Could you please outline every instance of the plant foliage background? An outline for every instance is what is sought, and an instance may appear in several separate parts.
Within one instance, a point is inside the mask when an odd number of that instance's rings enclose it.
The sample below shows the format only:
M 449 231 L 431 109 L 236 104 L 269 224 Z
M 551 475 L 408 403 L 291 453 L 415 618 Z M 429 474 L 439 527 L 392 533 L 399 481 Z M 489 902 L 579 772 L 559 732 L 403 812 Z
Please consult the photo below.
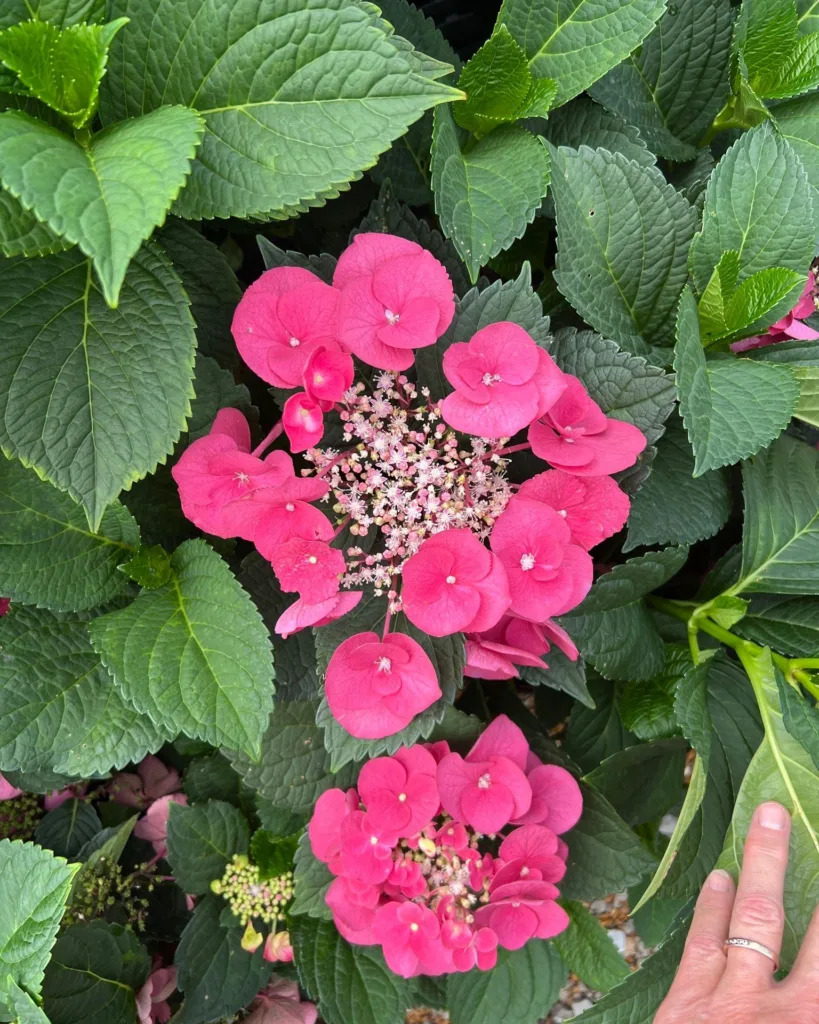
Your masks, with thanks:
M 788 966 L 819 897 L 819 350 L 811 306 L 795 317 L 819 236 L 819 14 L 808 0 L 576 0 L 570 17 L 558 0 L 507 0 L 484 16 L 456 3 L 434 5 L 437 24 L 405 0 L 7 0 L 0 14 L 0 593 L 12 601 L 0 624 L 0 768 L 11 796 L 0 810 L 0 1021 L 127 1024 L 146 1019 L 144 985 L 159 961 L 178 970 L 168 1012 L 185 1024 L 238 1019 L 277 1021 L 269 959 L 244 947 L 241 925 L 210 887 L 236 855 L 277 874 L 295 868 L 295 896 L 287 921 L 296 963 L 275 965 L 285 1008 L 305 996 L 329 1024 L 398 1024 L 409 1006 L 449 1008 L 453 1024 L 536 1024 L 572 971 L 605 994 L 583 1022 L 648 1024 L 675 973 L 692 898 L 715 863 L 737 872 L 751 811 L 760 799 L 779 799 L 794 815 L 783 965 Z M 620 482 L 633 501 L 627 528 L 595 549 L 595 583 L 581 606 L 560 620 L 582 652 L 575 664 L 552 650 L 548 669 L 523 668 L 518 682 L 463 680 L 455 651 L 445 712 L 414 735 L 468 747 L 489 719 L 508 714 L 543 759 L 566 766 L 583 783 L 584 817 L 568 837 L 568 871 L 561 890 L 572 924 L 561 937 L 502 954 L 492 971 L 405 980 L 389 971 L 378 949 L 347 944 L 322 901 L 329 876 L 298 837 L 325 789 L 352 785 L 369 748 L 344 742 L 321 709 L 323 671 L 344 633 L 273 634 L 286 600 L 268 564 L 245 543 L 202 536 L 182 514 L 170 467 L 228 406 L 263 424 L 277 419 L 277 396 L 241 364 L 229 326 L 243 290 L 267 267 L 305 266 L 327 280 L 352 232 L 386 232 L 419 242 L 446 266 L 458 297 L 451 342 L 501 319 L 520 324 L 613 417 L 639 426 L 650 446 Z M 157 753 L 188 800 L 172 810 L 163 856 L 133 824 L 148 804 L 112 801 L 112 777 Z M 635 974 L 624 970 L 582 903 L 623 889 L 660 950 Z M 416 360 L 418 384 L 443 381 L 439 351 L 428 348 Z M 678 814 L 670 840 L 657 829 L 665 812 Z

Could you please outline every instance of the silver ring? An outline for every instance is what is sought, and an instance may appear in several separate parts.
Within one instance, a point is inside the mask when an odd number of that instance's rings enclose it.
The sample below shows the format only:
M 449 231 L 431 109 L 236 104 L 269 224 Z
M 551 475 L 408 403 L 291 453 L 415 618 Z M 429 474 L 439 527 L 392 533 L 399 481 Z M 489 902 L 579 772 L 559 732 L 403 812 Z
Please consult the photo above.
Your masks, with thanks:
M 724 945 L 724 949 L 727 954 L 728 947 L 733 947 L 747 949 L 761 954 L 768 958 L 773 963 L 775 972 L 779 969 L 778 955 L 768 947 L 763 944 L 751 939 L 740 937 L 733 937 L 725 940 Z

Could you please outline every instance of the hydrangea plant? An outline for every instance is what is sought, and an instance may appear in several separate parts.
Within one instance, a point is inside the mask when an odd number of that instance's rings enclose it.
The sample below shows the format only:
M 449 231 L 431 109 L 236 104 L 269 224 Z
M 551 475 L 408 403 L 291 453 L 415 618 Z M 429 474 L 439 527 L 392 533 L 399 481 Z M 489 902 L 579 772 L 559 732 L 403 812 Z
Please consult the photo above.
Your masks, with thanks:
M 400 1024 L 413 1007 L 448 1012 L 451 1024 L 538 1024 L 574 975 L 594 994 L 588 1024 L 649 1024 L 675 976 L 696 892 L 715 864 L 737 874 L 752 811 L 760 799 L 779 799 L 793 816 L 782 969 L 788 970 L 819 897 L 819 327 L 815 256 L 819 225 L 819 18 L 804 0 L 578 0 L 569 16 L 558 0 L 429 4 L 437 23 L 406 0 L 7 0 L 0 10 L 0 1020 L 25 1024 L 316 1024 Z M 619 955 L 596 917 L 609 894 L 618 894 L 651 956 L 639 968 Z

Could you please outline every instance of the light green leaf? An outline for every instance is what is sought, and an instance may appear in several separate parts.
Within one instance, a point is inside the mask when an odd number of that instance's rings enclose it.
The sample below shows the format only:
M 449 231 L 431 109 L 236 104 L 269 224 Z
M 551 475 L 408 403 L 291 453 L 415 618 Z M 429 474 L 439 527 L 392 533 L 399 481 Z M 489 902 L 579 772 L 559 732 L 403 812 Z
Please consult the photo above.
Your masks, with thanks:
M 680 417 L 675 415 L 666 422 L 665 433 L 658 443 L 656 456 L 648 479 L 632 498 L 625 552 L 637 547 L 674 543 L 691 544 L 714 535 L 726 522 L 731 510 L 731 497 L 727 472 L 723 469 L 714 470 L 694 479 L 694 456 Z
M 132 605 L 94 620 L 89 626 L 92 642 L 113 675 L 122 695 L 141 711 L 171 729 L 212 744 L 233 746 L 256 758 L 272 707 L 273 677 L 272 652 L 267 632 L 252 602 L 223 561 L 203 540 L 184 541 L 171 558 L 171 580 L 159 590 L 143 591 Z
M 149 547 L 143 545 L 130 560 L 122 563 L 119 567 L 122 572 L 145 589 L 155 589 L 167 583 L 170 576 L 170 559 L 167 553 L 160 545 Z
M 810 90 L 819 84 L 819 33 L 800 34 L 795 0 L 743 0 L 737 24 L 737 46 L 747 68 L 749 84 L 757 95 L 764 98 L 788 98 Z
M 790 856 L 784 889 L 785 926 L 780 964 L 787 970 L 791 967 L 819 897 L 819 774 L 809 755 L 785 728 L 773 665 L 769 650 L 740 648 L 740 657 L 750 679 L 762 715 L 764 738 L 749 767 L 737 797 L 732 820 L 719 865 L 737 876 L 741 868 L 744 844 L 753 813 L 758 804 L 772 800 L 782 803 L 791 814 Z
M 0 458 L 0 592 L 13 599 L 58 611 L 81 610 L 99 605 L 121 592 L 126 582 L 116 568 L 120 562 L 134 554 L 139 543 L 139 528 L 127 509 L 115 502 L 105 510 L 98 533 L 89 532 L 84 511 L 66 494 L 53 487 L 17 461 Z
M 777 104 L 773 110 L 774 120 L 782 137 L 787 140 L 802 162 L 813 190 L 814 209 L 819 208 L 819 198 L 814 191 L 819 188 L 819 94 L 814 93 L 783 103 Z
M 794 371 L 799 387 L 799 399 L 794 414 L 798 418 L 814 426 L 819 426 L 819 367 L 795 367 Z
M 819 0 L 797 0 L 798 15 L 799 13 L 798 21 L 801 31 L 807 32 L 819 30 Z
M 571 7 L 566 7 L 558 0 L 504 0 L 497 22 L 506 26 L 527 55 L 533 75 L 537 78 L 552 78 L 559 84 L 556 105 L 561 105 L 587 88 L 634 50 L 651 31 L 664 9 L 664 0 L 573 0 Z
M 786 367 L 728 356 L 707 362 L 700 337 L 696 301 L 687 287 L 680 302 L 677 323 L 677 340 L 674 365 L 676 371 L 681 413 L 695 454 L 695 477 L 724 465 L 730 465 L 754 454 L 777 437 L 788 424 L 798 399 L 798 385 L 792 372 Z
M 691 247 L 690 264 L 695 286 L 700 293 L 704 290 L 723 253 L 730 250 L 738 251 L 738 284 L 761 269 L 783 267 L 807 275 L 814 248 L 814 212 L 810 186 L 804 168 L 791 146 L 767 123 L 744 133 L 721 159 L 707 186 L 702 232 L 695 236 Z
M 819 594 L 819 453 L 811 446 L 786 435 L 743 465 L 743 482 L 745 502 L 741 576 L 728 592 L 732 595 L 757 592 L 792 594 Z
M 100 22 L 104 15 L 104 0 L 5 0 L 0 13 L 0 28 L 5 28 L 30 18 L 34 18 L 52 23 L 58 27 L 63 28 L 83 22 Z
M 9 192 L 0 189 L 0 254 L 7 257 L 20 255 L 31 256 L 44 256 L 58 252 L 70 247 L 70 243 L 58 237 L 45 225 L 39 222 L 35 216 L 23 206 L 21 202 Z
M 0 61 L 18 76 L 19 83 L 27 92 L 67 119 L 76 130 L 89 122 L 96 112 L 100 82 L 105 72 L 108 49 L 115 35 L 127 23 L 127 19 L 121 18 L 106 25 L 76 24 L 63 29 L 41 20 L 28 20 L 0 31 Z
M 28 993 L 20 988 L 10 975 L 0 978 L 0 1012 L 10 1011 L 16 1024 L 51 1024 L 45 1014 Z
M 8 976 L 31 993 L 39 993 L 45 967 L 55 940 L 68 895 L 70 884 L 77 867 L 30 843 L 2 840 L 0 844 L 0 906 L 4 907 L 0 920 L 0 987 Z
M 673 339 L 673 313 L 688 275 L 686 257 L 696 226 L 696 213 L 684 197 L 667 183 L 658 169 L 638 166 L 621 155 L 582 147 L 576 151 L 561 149 L 552 153 L 554 195 L 557 219 L 558 245 L 555 279 L 560 290 L 588 323 L 636 355 L 648 355 L 651 343 L 670 344 Z
M 435 112 L 432 153 L 432 172 L 435 207 L 446 235 L 451 239 L 466 265 L 472 282 L 476 281 L 481 267 L 523 234 L 546 194 L 550 178 L 549 155 L 542 141 L 521 127 L 514 125 L 503 125 L 464 151 L 465 133 L 456 126 L 449 107 L 440 107 Z
M 613 153 L 618 152 L 628 159 L 644 166 L 653 166 L 656 161 L 654 154 L 649 151 L 637 128 L 623 120 L 586 96 L 580 96 L 567 104 L 551 112 L 548 121 L 537 125 L 541 132 L 555 148 L 563 146 L 577 149 L 583 144 L 593 149 L 604 149 Z
M 810 598 L 756 595 L 751 602 L 750 610 L 735 630 L 745 637 L 761 645 L 766 645 L 788 657 L 807 658 L 819 656 L 819 601 Z
M 93 280 L 90 263 L 76 250 L 36 260 L 17 259 L 0 261 L 0 330 L 5 338 L 0 353 L 0 447 L 7 456 L 15 456 L 84 505 L 92 531 L 99 529 L 105 508 L 123 488 L 154 470 L 173 448 L 188 415 L 195 342 L 193 324 L 179 280 L 161 254 L 146 245 L 130 264 L 118 310 L 110 311 Z
M 661 156 L 675 160 L 692 160 L 698 144 L 727 97 L 729 86 L 728 71 L 733 21 L 729 0 L 681 0 L 667 8 L 656 27 L 639 48 L 614 68 L 590 90 L 592 97 L 630 124 L 636 125 L 649 146 Z
M 760 270 L 744 280 L 736 287 L 739 264 L 739 255 L 736 249 L 723 253 L 699 302 L 699 313 L 703 344 L 707 348 L 717 340 L 732 340 L 763 332 L 793 308 L 804 286 L 804 277 L 796 271 L 779 267 Z
M 815 768 L 819 769 L 819 710 L 811 700 L 805 698 L 801 691 L 787 683 L 781 672 L 777 671 L 776 676 L 777 689 L 785 727 L 790 735 L 797 741 L 810 756 Z
M 404 40 L 388 35 L 389 29 L 372 8 L 342 0 L 327 0 L 318 8 L 306 0 L 227 10 L 220 0 L 202 0 L 181 6 L 172 0 L 114 0 L 110 16 L 129 16 L 132 24 L 114 42 L 101 95 L 101 113 L 106 123 L 143 114 L 169 103 L 194 107 L 205 119 L 206 131 L 187 185 L 174 210 L 188 219 L 236 216 L 283 219 L 337 196 L 429 107 L 462 97 L 461 93 L 426 76 L 425 65 Z M 262 53 L 264 74 L 247 74 L 249 67 L 257 68 Z M 433 76 L 441 74 L 438 61 Z
M 498 950 L 498 965 L 490 971 L 480 971 L 476 968 L 467 973 L 453 973 L 448 976 L 446 984 L 446 998 L 452 1024 L 495 1024 L 501 1007 L 504 1019 L 515 1024 L 534 1024 L 543 1017 L 544 1009 L 555 1002 L 567 977 L 568 969 L 553 944 L 539 940 L 530 940 L 523 948 L 514 951 Z
M 123 766 L 159 749 L 175 732 L 165 724 L 156 726 L 123 700 L 90 644 L 86 617 L 54 613 L 14 604 L 0 623 L 0 643 L 4 655 L 0 662 L 0 703 L 5 711 L 0 718 L 0 770 L 41 771 L 49 768 L 61 773 L 85 777 Z
M 606 992 L 629 976 L 630 970 L 599 921 L 583 904 L 576 901 L 564 900 L 560 904 L 570 917 L 569 928 L 554 938 L 554 945 L 561 959 L 568 969 L 594 990 Z
M 227 865 L 234 855 L 247 853 L 250 835 L 248 824 L 243 814 L 230 804 L 216 799 L 195 807 L 189 807 L 173 804 L 170 809 L 167 834 L 168 860 L 178 883 L 186 893 L 202 895 L 210 891 L 210 883 L 222 876 Z
M 91 1024 L 136 1024 L 136 995 L 147 979 L 151 966 L 151 958 L 130 928 L 96 919 L 85 925 L 73 925 L 62 934 L 55 945 L 43 982 L 43 1005 L 51 1024 L 75 1024 L 79 1020 Z
M 79 893 L 95 876 L 106 874 L 111 864 L 118 864 L 139 815 L 136 811 L 133 815 L 120 825 L 104 829 L 95 835 L 86 846 L 80 850 L 79 858 L 82 862 L 72 882 L 68 903 L 69 908 L 73 906 Z M 94 848 L 89 853 L 87 847 L 92 844 Z
M 93 136 L 87 148 L 53 128 L 20 112 L 10 111 L 0 115 L 0 177 L 4 186 L 61 236 L 76 244 L 92 259 L 108 305 L 116 308 L 128 264 L 143 242 L 162 221 L 190 171 L 190 164 L 202 131 L 201 118 L 186 107 L 167 107 L 141 118 L 123 122 Z

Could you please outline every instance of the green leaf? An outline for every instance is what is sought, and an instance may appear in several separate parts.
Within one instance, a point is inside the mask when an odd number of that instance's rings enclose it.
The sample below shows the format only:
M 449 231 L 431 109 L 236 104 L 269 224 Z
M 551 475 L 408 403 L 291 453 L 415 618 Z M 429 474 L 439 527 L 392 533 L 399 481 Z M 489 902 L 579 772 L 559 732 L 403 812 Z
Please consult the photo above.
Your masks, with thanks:
M 562 370 L 581 378 L 590 395 L 610 417 L 632 423 L 644 433 L 649 443 L 653 444 L 663 434 L 665 422 L 674 408 L 675 396 L 674 377 L 647 363 L 645 359 L 620 351 L 615 343 L 588 331 L 577 331 L 573 328 L 565 328 L 556 332 L 550 352 Z
M 78 894 L 98 875 L 106 875 L 110 865 L 118 863 L 137 820 L 137 813 L 118 826 L 104 829 L 97 833 L 80 849 L 78 857 L 82 862 L 73 880 L 67 906 L 72 907 L 76 903 Z
M 762 594 L 754 597 L 751 603 L 750 610 L 735 630 L 745 637 L 761 645 L 766 645 L 787 656 L 801 658 L 816 657 L 819 650 L 819 601 L 800 597 L 782 597 Z
M 815 767 L 819 770 L 819 711 L 813 703 L 806 699 L 801 692 L 787 683 L 781 673 L 776 672 L 776 681 L 784 725 L 787 731 L 802 747 L 809 755 Z
M 140 115 L 169 103 L 194 107 L 205 118 L 206 130 L 188 183 L 174 210 L 187 219 L 237 216 L 283 219 L 337 196 L 429 107 L 462 97 L 461 93 L 426 76 L 440 74 L 439 62 L 431 73 L 405 41 L 388 35 L 389 27 L 369 8 L 342 0 L 326 0 L 318 9 L 305 0 L 282 7 L 276 5 L 242 9 L 227 19 L 221 0 L 206 0 L 180 9 L 175 0 L 114 0 L 110 14 L 132 19 L 127 33 L 115 39 L 101 96 L 101 113 L 106 123 Z M 265 74 L 247 76 L 247 67 L 257 67 L 259 54 L 264 54 Z M 166 26 L 158 37 L 153 29 L 156 23 Z
M 332 920 L 332 913 L 325 900 L 326 893 L 334 877 L 325 863 L 319 860 L 313 854 L 308 833 L 305 831 L 300 838 L 295 856 L 294 876 L 295 884 L 295 896 L 288 913 L 296 915 L 305 914 L 312 917 L 328 921 Z
M 625 552 L 637 547 L 672 543 L 691 544 L 715 535 L 728 519 L 731 509 L 731 497 L 727 472 L 723 468 L 693 478 L 694 456 L 679 416 L 673 415 L 666 423 L 665 433 L 658 443 L 658 450 L 648 479 L 632 498 Z
M 45 225 L 40 223 L 35 216 L 24 207 L 20 201 L 7 191 L 0 190 L 0 254 L 7 257 L 20 255 L 31 256 L 42 256 L 55 253 L 70 247 L 70 243 L 58 237 Z
M 592 1008 L 575 1019 L 580 1024 L 651 1024 L 673 981 L 680 961 L 688 926 L 682 926 L 671 935 L 654 954 L 643 963 L 640 968 L 608 993 Z
M 737 24 L 737 45 L 747 69 L 749 84 L 758 96 L 766 98 L 787 98 L 810 90 L 819 84 L 819 33 L 800 34 L 795 0 L 743 0 Z
M 497 22 L 506 26 L 527 55 L 533 75 L 537 78 L 553 78 L 558 84 L 558 94 L 555 105 L 561 105 L 587 88 L 623 59 L 645 39 L 664 10 L 664 0 L 604 0 L 598 3 L 591 0 L 575 0 L 571 9 L 563 7 L 559 0 L 504 0 Z
M 724 465 L 730 465 L 758 452 L 776 438 L 788 424 L 798 399 L 798 385 L 792 372 L 786 367 L 728 356 L 707 362 L 700 337 L 696 303 L 690 289 L 686 288 L 681 299 L 677 322 L 677 342 L 674 362 L 680 399 L 680 409 L 695 455 L 695 477 Z
M 563 899 L 561 905 L 571 919 L 568 929 L 554 938 L 554 945 L 561 959 L 568 969 L 594 990 L 605 992 L 621 982 L 630 975 L 629 967 L 619 953 L 598 919 L 580 902 Z
M 18 258 L 0 262 L 0 330 L 5 338 L 0 357 L 0 447 L 7 456 L 15 456 L 83 505 L 93 530 L 98 530 L 106 507 L 124 487 L 153 471 L 172 449 L 188 415 L 195 342 L 193 326 L 182 288 L 166 260 L 149 245 L 130 264 L 118 310 L 110 311 L 94 283 L 89 262 L 76 250 L 36 260 Z
M 799 399 L 794 414 L 798 418 L 814 426 L 819 426 L 819 367 L 794 367 L 794 371 L 799 387 Z
M 806 276 L 813 254 L 815 230 L 811 189 L 804 168 L 791 146 L 766 123 L 744 133 L 721 159 L 707 186 L 702 231 L 695 236 L 691 247 L 690 266 L 696 288 L 701 294 L 724 252 L 735 249 L 738 253 L 738 284 L 760 270 L 781 266 Z
M 250 834 L 246 819 L 239 810 L 228 803 L 216 800 L 194 807 L 172 804 L 167 831 L 168 860 L 178 883 L 185 892 L 201 896 L 209 891 L 211 881 L 221 878 L 228 863 L 235 854 L 247 854 Z
M 315 724 L 316 704 L 306 701 L 278 703 L 262 742 L 261 760 L 254 761 L 232 751 L 229 756 L 235 768 L 243 777 L 247 785 L 278 806 L 293 811 L 310 813 L 317 798 L 328 788 L 335 787 L 345 789 L 354 784 L 358 771 L 358 765 L 347 766 L 335 775 L 330 772 L 330 757 L 324 746 L 322 730 Z
M 172 263 L 182 282 L 196 326 L 197 348 L 199 355 L 213 357 L 223 366 L 232 367 L 238 363 L 239 357 L 231 331 L 231 325 L 236 306 L 241 298 L 242 292 L 235 275 L 222 251 L 191 225 L 175 217 L 170 217 L 154 237 Z
M 104 512 L 98 533 L 89 532 L 84 511 L 66 494 L 56 489 L 15 460 L 0 459 L 0 592 L 13 599 L 56 610 L 81 610 L 96 606 L 114 597 L 123 590 L 125 581 L 117 570 L 117 563 L 132 554 L 139 543 L 139 527 L 126 509 L 114 502 Z
M 9 111 L 0 115 L 0 176 L 3 185 L 57 233 L 72 242 L 92 259 L 107 304 L 116 308 L 129 262 L 163 218 L 185 181 L 202 129 L 201 119 L 190 109 L 175 105 L 114 126 L 92 137 L 87 147 L 24 113 Z
M 729 0 L 681 0 L 668 8 L 641 47 L 608 73 L 590 92 L 594 98 L 631 125 L 636 125 L 649 147 L 661 156 L 674 160 L 691 160 L 697 154 L 695 149 L 721 107 L 729 92 L 728 73 L 733 21 Z
M 520 677 L 531 686 L 543 686 L 562 691 L 589 707 L 594 707 L 594 702 L 588 690 L 585 665 L 581 657 L 573 662 L 555 646 L 548 654 L 548 669 L 541 669 L 530 666 L 518 666 Z
M 719 865 L 737 876 L 742 864 L 744 844 L 753 812 L 759 803 L 772 800 L 782 803 L 791 814 L 790 856 L 784 889 L 784 904 L 786 921 L 780 962 L 786 970 L 791 967 L 819 897 L 819 791 L 817 769 L 808 753 L 789 733 L 784 724 L 774 668 L 769 651 L 750 648 L 740 649 L 740 657 L 750 679 L 762 715 L 764 738 L 749 767 L 737 797 L 732 820 Z
M 673 313 L 688 276 L 687 255 L 696 227 L 696 213 L 681 193 L 666 182 L 658 168 L 638 166 L 620 154 L 581 147 L 578 151 L 563 149 L 552 152 L 554 198 L 557 218 L 558 246 L 555 279 L 561 292 L 590 325 L 637 355 L 649 354 L 651 343 L 670 344 L 673 339 Z
M 20 988 L 11 976 L 0 977 L 0 1013 L 10 1011 L 17 1024 L 50 1024 L 44 1013 L 28 993 Z
M 102 826 L 99 817 L 91 804 L 78 799 L 69 799 L 55 809 L 46 813 L 37 826 L 34 837 L 39 845 L 69 860 L 77 860 L 80 850 L 101 831 Z
M 30 843 L 2 840 L 0 844 L 0 906 L 4 907 L 0 920 L 0 986 L 7 976 L 32 993 L 39 993 L 42 979 L 64 910 L 72 878 L 78 867 Z
M 792 309 L 804 286 L 804 277 L 796 271 L 780 268 L 769 268 L 758 271 L 735 287 L 738 270 L 738 251 L 732 250 L 723 254 L 700 300 L 699 306 L 700 324 L 705 348 L 721 339 L 730 340 L 761 333 Z
M 680 733 L 675 711 L 675 696 L 678 682 L 691 666 L 691 655 L 686 645 L 667 644 L 665 650 L 665 663 L 661 672 L 647 682 L 628 682 L 624 688 L 621 696 L 620 713 L 624 725 L 640 739 L 646 741 L 670 737 Z
M 637 825 L 660 818 L 678 803 L 682 790 L 687 746 L 681 738 L 659 739 L 629 747 L 609 757 L 583 779 L 606 797 L 629 825 Z M 651 786 L 645 785 L 645 779 L 651 779 Z
M 498 950 L 498 962 L 495 968 L 486 972 L 475 969 L 466 973 L 455 973 L 448 976 L 446 985 L 447 1003 L 452 1024 L 495 1024 L 501 1007 L 504 1019 L 515 1024 L 535 1024 L 542 1017 L 544 1010 L 556 1001 L 569 971 L 553 944 L 539 940 L 530 940 L 523 948 L 514 951 Z
M 105 72 L 108 49 L 115 35 L 127 23 L 127 19 L 121 18 L 106 25 L 76 24 L 64 30 L 42 20 L 28 20 L 0 32 L 0 61 L 17 74 L 20 83 L 26 91 L 66 118 L 76 130 L 89 122 L 96 112 L 100 82 Z
M 52 23 L 58 27 L 63 28 L 83 22 L 99 22 L 104 16 L 104 0 L 6 0 L 0 13 L 0 28 L 5 28 L 30 18 L 34 18 Z
M 620 696 L 621 688 L 602 680 L 597 680 L 590 683 L 589 689 L 595 704 L 594 709 L 576 704 L 569 717 L 564 743 L 565 752 L 586 772 L 591 772 L 607 758 L 639 741 L 623 726 L 619 713 Z
M 273 965 L 264 960 L 262 945 L 252 954 L 241 948 L 242 929 L 238 922 L 235 927 L 225 928 L 219 923 L 225 903 L 214 895 L 208 895 L 198 902 L 192 917 L 184 929 L 173 960 L 178 969 L 178 985 L 185 997 L 181 1020 L 185 1024 L 205 1024 L 232 1016 L 247 1005 L 267 984 Z
M 761 592 L 789 594 L 819 594 L 819 454 L 814 448 L 785 434 L 776 443 L 743 464 L 743 482 L 745 502 L 745 518 L 743 532 L 742 563 L 739 580 L 730 588 L 729 594 Z
M 121 767 L 159 749 L 174 733 L 141 715 L 123 700 L 89 642 L 87 618 L 68 614 L 57 614 L 15 604 L 0 622 L 0 645 L 4 655 L 0 662 L 0 702 L 4 712 L 0 720 L 0 770 L 41 771 L 45 769 L 83 777 Z
M 273 835 L 282 836 L 290 836 L 302 829 L 307 823 L 308 815 L 295 813 L 283 808 L 277 807 L 269 801 L 256 794 L 255 799 L 256 810 L 262 827 Z
M 458 86 L 466 93 L 467 99 L 453 108 L 454 119 L 458 125 L 473 132 L 478 137 L 485 135 L 502 123 L 513 122 L 523 116 L 545 116 L 556 93 L 556 84 L 546 79 L 533 80 L 526 55 L 504 25 L 500 24 L 489 39 L 475 54 L 465 66 L 458 80 Z
M 579 823 L 566 837 L 569 848 L 567 874 L 560 886 L 562 895 L 567 898 L 590 900 L 620 891 L 636 883 L 656 867 L 656 860 L 604 796 L 591 787 L 583 785 L 583 813 Z
M 819 188 L 819 95 L 813 93 L 809 95 L 776 105 L 773 111 L 774 119 L 780 134 L 791 146 L 801 161 L 813 190 L 814 210 L 819 203 L 815 190 Z
M 290 931 L 300 983 L 309 996 L 317 1002 L 322 1018 L 330 1024 L 403 1024 L 407 1002 L 407 983 L 388 969 L 379 946 L 349 945 L 340 935 L 332 922 L 318 921 L 301 915 L 292 922 Z
M 465 150 L 466 134 L 455 124 L 449 107 L 440 107 L 435 112 L 432 151 L 432 172 L 435 207 L 445 234 L 451 239 L 467 267 L 471 281 L 476 281 L 482 266 L 522 235 L 532 221 L 547 191 L 550 178 L 549 155 L 542 141 L 523 128 L 515 125 L 503 125 Z
M 89 626 L 92 641 L 125 698 L 141 711 L 172 729 L 217 745 L 230 745 L 257 757 L 272 706 L 273 669 L 271 645 L 260 615 L 225 563 L 203 540 L 185 541 L 171 557 L 171 580 L 158 590 L 144 591 L 130 606 L 95 619 Z
M 603 149 L 613 153 L 619 153 L 626 158 L 643 166 L 653 166 L 656 160 L 654 154 L 649 151 L 637 128 L 623 120 L 586 96 L 580 96 L 550 113 L 548 121 L 542 125 L 542 133 L 555 148 L 565 146 L 577 150 L 582 144 L 594 149 Z
M 237 408 L 252 420 L 256 415 L 256 411 L 251 404 L 249 391 L 245 385 L 236 383 L 232 371 L 221 367 L 215 359 L 197 353 L 193 383 L 195 397 L 191 404 L 191 414 L 187 426 L 186 438 L 189 443 L 209 433 L 218 412 L 224 408 Z
M 293 871 L 293 863 L 298 839 L 296 835 L 284 837 L 278 837 L 263 829 L 259 829 L 253 835 L 251 842 L 251 859 L 259 868 L 261 880 L 265 880 L 279 876 Z
M 167 583 L 170 576 L 170 559 L 167 553 L 159 544 L 149 547 L 142 545 L 132 558 L 119 566 L 120 570 L 142 587 L 146 589 L 155 589 Z
M 183 780 L 183 789 L 193 803 L 199 803 L 211 800 L 218 800 L 239 806 L 240 796 L 240 779 L 227 760 L 221 753 L 217 752 L 210 755 L 194 758 L 186 767 Z
M 663 643 L 642 598 L 676 574 L 687 559 L 688 549 L 684 547 L 670 547 L 658 552 L 649 552 L 642 556 L 630 559 L 596 580 L 586 598 L 576 611 L 562 617 L 561 621 L 573 637 L 585 659 L 607 678 L 638 680 L 650 679 L 662 671 L 664 663 Z
M 150 956 L 131 930 L 120 925 L 97 920 L 85 925 L 75 925 L 67 929 L 57 941 L 43 981 L 43 1005 L 51 1024 L 74 1024 L 81 1020 L 93 1024 L 136 1024 L 136 995 L 147 979 L 151 966 Z

